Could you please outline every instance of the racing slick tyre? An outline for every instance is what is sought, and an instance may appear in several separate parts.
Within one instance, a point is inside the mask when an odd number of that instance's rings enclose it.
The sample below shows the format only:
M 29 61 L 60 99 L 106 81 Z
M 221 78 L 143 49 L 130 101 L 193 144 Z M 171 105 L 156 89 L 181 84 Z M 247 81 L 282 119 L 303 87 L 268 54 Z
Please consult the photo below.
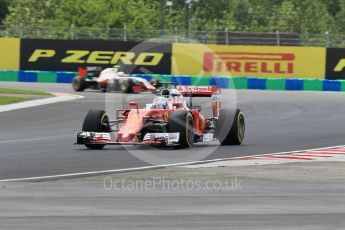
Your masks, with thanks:
M 216 134 L 218 137 L 219 141 L 221 145 L 241 145 L 243 141 L 244 137 L 245 129 L 245 121 L 244 116 L 240 109 L 236 109 L 236 111 L 234 111 L 230 109 L 222 109 L 220 112 L 218 119 L 216 123 Z
M 99 110 L 89 110 L 84 120 L 82 128 L 82 131 L 89 132 L 108 132 L 110 131 L 110 127 L 108 122 L 109 120 L 108 116 L 105 111 Z M 90 149 L 103 149 L 105 145 L 97 144 L 85 144 L 86 147 Z M 108 125 L 103 125 L 106 124 Z
M 177 148 L 187 148 L 192 146 L 194 142 L 195 137 L 194 130 L 194 122 L 192 114 L 187 111 L 183 110 L 176 110 L 171 113 L 170 119 L 168 122 L 168 131 L 171 133 L 178 132 L 180 133 L 179 140 L 179 145 L 175 147 Z
M 84 78 L 79 78 L 81 77 L 77 76 L 73 78 L 72 83 L 72 87 L 74 90 L 78 92 L 83 91 L 87 88 L 88 88 L 88 84 L 85 80 Z
M 132 90 L 133 84 L 133 80 L 131 79 L 124 79 L 120 82 L 121 92 L 124 93 L 132 93 L 133 89 Z

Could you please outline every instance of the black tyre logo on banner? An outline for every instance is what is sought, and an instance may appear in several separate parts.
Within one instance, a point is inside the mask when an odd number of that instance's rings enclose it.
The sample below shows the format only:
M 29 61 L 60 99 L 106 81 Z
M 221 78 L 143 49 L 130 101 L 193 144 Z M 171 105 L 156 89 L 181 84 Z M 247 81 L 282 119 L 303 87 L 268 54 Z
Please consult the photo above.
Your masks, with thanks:
M 326 78 L 329 79 L 345 79 L 345 49 L 335 48 L 328 48 L 327 51 L 326 73 Z
M 21 45 L 21 58 L 20 69 L 25 70 L 64 71 L 76 71 L 78 67 L 97 66 L 105 68 L 110 67 L 117 64 L 122 66 L 124 71 L 134 73 L 170 74 L 171 70 L 171 60 L 172 44 L 152 43 L 144 43 L 141 45 L 148 48 L 141 52 L 133 52 L 131 49 L 139 44 L 135 42 L 101 41 L 88 41 L 82 40 L 78 41 L 72 40 L 54 40 L 54 43 L 50 40 L 37 40 L 23 39 Z

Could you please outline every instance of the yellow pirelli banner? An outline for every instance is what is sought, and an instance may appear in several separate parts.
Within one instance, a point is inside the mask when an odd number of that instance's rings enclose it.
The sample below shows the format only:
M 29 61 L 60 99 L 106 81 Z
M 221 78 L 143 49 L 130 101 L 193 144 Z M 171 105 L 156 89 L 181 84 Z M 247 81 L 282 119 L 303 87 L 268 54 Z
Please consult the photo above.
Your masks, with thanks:
M 235 46 L 215 45 L 193 44 L 182 44 L 174 43 L 172 51 L 172 74 L 177 75 L 199 75 L 212 76 L 219 75 L 239 77 L 241 76 L 248 77 L 285 78 L 325 78 L 326 48 L 312 47 L 293 47 L 271 46 Z
M 0 38 L 0 70 L 19 70 L 20 60 L 20 39 L 18 38 Z

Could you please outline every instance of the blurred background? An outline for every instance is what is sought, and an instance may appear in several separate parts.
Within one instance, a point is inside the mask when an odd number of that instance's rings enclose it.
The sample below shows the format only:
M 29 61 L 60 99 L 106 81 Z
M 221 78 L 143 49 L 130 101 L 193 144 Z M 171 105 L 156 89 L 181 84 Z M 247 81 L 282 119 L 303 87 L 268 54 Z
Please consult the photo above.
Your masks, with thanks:
M 100 39 L 130 41 L 140 41 L 159 37 L 162 42 L 187 42 L 191 39 L 203 43 L 231 44 L 278 45 L 344 47 L 345 23 L 344 25 L 345 5 L 345 0 L 307 0 L 303 1 L 295 0 L 220 0 L 214 1 L 208 0 L 81 0 L 0 0 L 0 37 L 9 37 L 55 39 Z

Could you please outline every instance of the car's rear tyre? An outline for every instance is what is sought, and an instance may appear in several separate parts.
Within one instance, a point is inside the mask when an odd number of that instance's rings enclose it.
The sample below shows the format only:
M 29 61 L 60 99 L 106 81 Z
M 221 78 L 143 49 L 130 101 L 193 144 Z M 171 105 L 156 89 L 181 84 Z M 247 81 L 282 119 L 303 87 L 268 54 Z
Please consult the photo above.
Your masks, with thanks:
M 159 85 L 160 84 L 160 80 L 158 79 L 151 79 L 150 82 L 151 85 L 157 88 Z
M 132 86 L 133 88 L 133 80 L 128 78 L 129 79 L 124 79 L 120 82 L 121 92 L 124 93 L 132 93 L 133 89 Z
M 89 132 L 109 132 L 110 130 L 109 122 L 109 118 L 105 111 L 99 110 L 89 110 L 84 120 L 82 128 L 82 131 Z M 90 149 L 103 149 L 105 145 L 97 144 L 85 144 L 86 147 Z M 103 124 L 108 124 L 106 125 Z
M 194 128 L 194 122 L 192 114 L 190 112 L 183 110 L 176 110 L 171 113 L 170 119 L 168 122 L 168 131 L 171 133 L 178 132 L 180 133 L 179 140 L 179 145 L 175 147 L 177 148 L 187 148 L 193 146 L 195 137 Z
M 100 90 L 105 93 L 105 92 L 110 91 L 111 91 L 110 84 L 103 84 L 105 83 L 102 84 L 98 82 L 97 83 L 97 89 Z
M 76 91 L 78 92 L 83 91 L 88 87 L 88 85 L 84 78 L 79 78 L 81 77 L 77 76 L 73 78 L 72 83 L 72 88 Z
M 245 121 L 244 116 L 240 109 L 236 109 L 236 111 L 229 109 L 222 109 L 220 112 L 218 119 L 216 123 L 216 134 L 218 137 L 219 141 L 221 145 L 241 145 L 243 141 L 245 132 Z

